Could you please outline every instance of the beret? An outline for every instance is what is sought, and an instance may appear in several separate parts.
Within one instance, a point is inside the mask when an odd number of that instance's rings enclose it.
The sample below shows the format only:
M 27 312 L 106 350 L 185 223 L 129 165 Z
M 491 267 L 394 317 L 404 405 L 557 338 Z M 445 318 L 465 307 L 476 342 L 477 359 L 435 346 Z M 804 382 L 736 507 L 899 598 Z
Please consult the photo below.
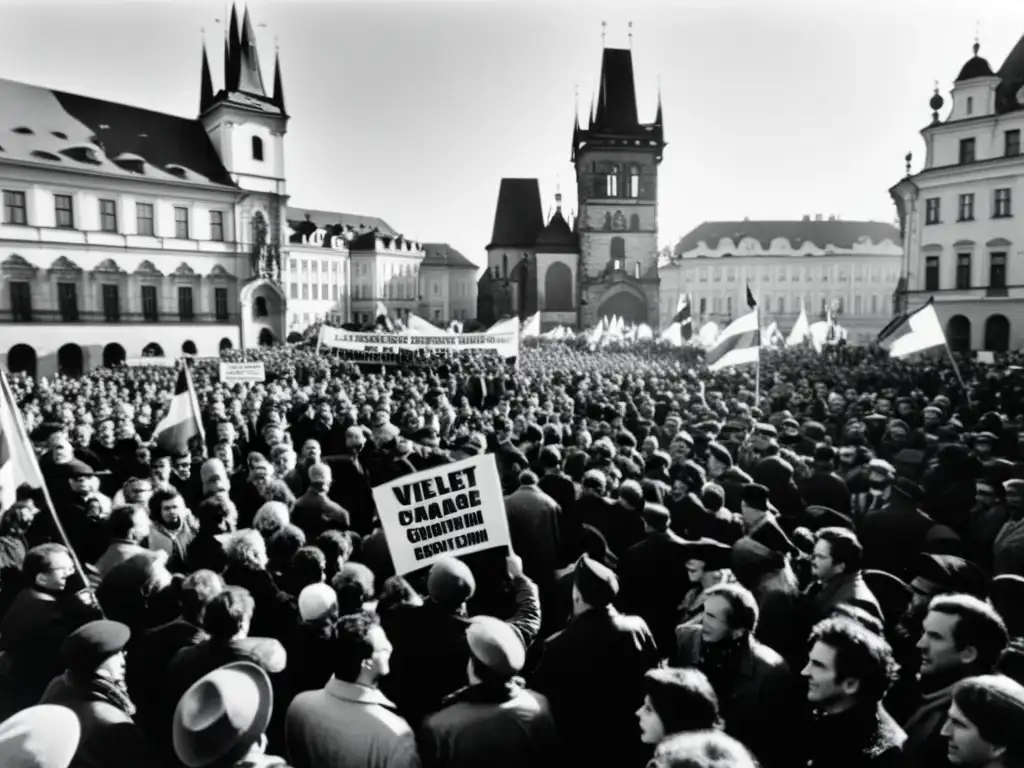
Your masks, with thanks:
M 66 638 L 61 648 L 61 655 L 68 669 L 85 672 L 94 670 L 107 659 L 123 650 L 132 636 L 128 626 L 119 622 L 102 619 L 86 623 Z
M 475 593 L 476 587 L 474 575 L 469 567 L 463 561 L 450 557 L 436 561 L 429 572 L 427 584 L 428 592 L 431 599 L 440 606 L 451 609 L 458 608 Z
M 470 651 L 474 658 L 500 677 L 509 678 L 521 671 L 526 662 L 526 651 L 520 636 L 512 626 L 505 622 L 489 616 L 478 616 L 473 619 L 466 632 L 466 637 Z
M 76 458 L 64 465 L 64 471 L 69 478 L 91 477 L 95 474 L 93 468 L 86 463 Z
M 598 608 L 611 604 L 618 593 L 619 587 L 617 576 L 611 569 L 593 560 L 586 555 L 582 555 L 577 562 L 574 574 L 574 582 L 584 601 L 592 607 Z
M 748 506 L 761 511 L 767 511 L 769 504 L 768 500 L 769 494 L 768 488 L 762 485 L 754 483 L 748 483 L 743 486 L 741 496 L 742 503 L 747 504 Z
M 1024 743 L 1024 686 L 1007 676 L 999 673 L 966 678 L 959 682 L 953 690 L 953 701 L 965 717 L 978 728 L 980 737 L 996 746 L 1009 746 L 1013 755 Z

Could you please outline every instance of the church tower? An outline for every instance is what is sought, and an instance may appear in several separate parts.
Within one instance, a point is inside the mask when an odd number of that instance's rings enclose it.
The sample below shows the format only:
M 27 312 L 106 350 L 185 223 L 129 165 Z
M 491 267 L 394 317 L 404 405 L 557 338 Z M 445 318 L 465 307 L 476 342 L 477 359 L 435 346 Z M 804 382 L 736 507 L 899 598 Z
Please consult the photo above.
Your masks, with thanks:
M 631 50 L 604 48 L 599 89 L 586 129 L 580 127 L 578 116 L 574 127 L 571 159 L 576 169 L 578 204 L 580 327 L 592 327 L 604 316 L 617 315 L 630 322 L 657 326 L 659 281 L 658 268 L 657 182 L 664 146 L 660 93 L 654 122 L 639 122 Z
M 237 8 L 233 6 L 224 47 L 224 87 L 215 94 L 205 44 L 202 57 L 199 119 L 230 177 L 239 188 L 251 193 L 235 206 L 233 217 L 234 239 L 239 245 L 239 276 L 246 276 L 239 298 L 242 321 L 242 345 L 248 349 L 270 338 L 283 340 L 286 298 L 281 285 L 281 271 L 287 260 L 286 218 L 287 194 L 284 160 L 284 142 L 289 117 L 286 112 L 279 56 L 275 58 L 273 91 L 269 92 L 265 86 L 252 19 L 247 8 L 239 26 Z

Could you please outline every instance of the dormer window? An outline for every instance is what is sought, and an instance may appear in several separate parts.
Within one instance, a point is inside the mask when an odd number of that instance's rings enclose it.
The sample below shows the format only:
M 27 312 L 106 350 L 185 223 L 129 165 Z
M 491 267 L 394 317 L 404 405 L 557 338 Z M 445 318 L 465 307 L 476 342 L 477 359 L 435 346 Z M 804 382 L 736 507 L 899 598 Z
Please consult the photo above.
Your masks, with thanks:
M 971 116 L 973 113 L 973 97 L 966 97 L 966 115 Z
M 264 159 L 264 150 L 262 138 L 254 136 L 252 139 L 252 156 L 253 160 L 262 162 Z

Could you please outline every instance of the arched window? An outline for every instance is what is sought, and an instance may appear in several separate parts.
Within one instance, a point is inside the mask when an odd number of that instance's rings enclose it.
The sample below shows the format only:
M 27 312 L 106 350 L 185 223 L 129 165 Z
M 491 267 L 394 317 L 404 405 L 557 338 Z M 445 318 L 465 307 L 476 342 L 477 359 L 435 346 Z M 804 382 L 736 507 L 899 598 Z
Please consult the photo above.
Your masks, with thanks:
M 950 349 L 957 352 L 965 352 L 971 350 L 971 324 L 969 319 L 962 315 L 954 315 L 948 320 L 946 331 L 946 336 Z
M 618 166 L 612 166 L 610 171 L 606 176 L 605 192 L 607 197 L 618 197 L 618 178 L 620 170 Z
M 629 193 L 629 197 L 634 199 L 639 198 L 640 186 L 640 170 L 637 165 L 630 166 Z
M 255 135 L 252 139 L 252 158 L 256 161 L 264 161 L 264 151 L 263 142 L 261 138 Z
M 613 269 L 620 270 L 624 269 L 625 259 L 625 240 L 621 237 L 612 237 L 610 243 L 610 259 Z
M 1002 314 L 995 314 L 988 317 L 985 324 L 985 349 L 989 351 L 998 352 L 1005 352 L 1009 349 L 1010 333 L 1010 324 L 1008 319 Z
M 629 227 L 630 231 L 636 232 L 640 231 L 640 218 L 638 214 L 635 213 L 631 215 L 630 220 Z
M 573 307 L 573 282 L 571 270 L 567 265 L 561 262 L 554 262 L 549 266 L 545 275 L 545 309 L 549 311 L 571 311 Z
M 265 317 L 269 315 L 266 298 L 261 296 L 255 298 L 254 304 L 255 314 L 256 317 Z

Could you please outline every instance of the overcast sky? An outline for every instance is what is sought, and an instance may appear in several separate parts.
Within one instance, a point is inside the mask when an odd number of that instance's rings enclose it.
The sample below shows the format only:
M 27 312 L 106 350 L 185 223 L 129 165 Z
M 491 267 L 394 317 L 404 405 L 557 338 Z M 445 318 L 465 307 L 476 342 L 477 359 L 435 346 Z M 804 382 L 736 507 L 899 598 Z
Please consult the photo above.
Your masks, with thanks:
M 569 160 L 576 87 L 584 116 L 598 81 L 604 19 L 609 47 L 629 46 L 627 22 L 633 20 L 632 44 L 641 120 L 653 120 L 660 78 L 668 145 L 661 168 L 660 241 L 666 245 L 705 220 L 798 218 L 807 213 L 891 221 L 895 212 L 886 190 L 903 175 L 905 152 L 913 150 L 917 169 L 925 154 L 918 131 L 928 123 L 934 80 L 946 96 L 979 30 L 982 53 L 996 70 L 1024 30 L 1024 0 L 717 0 L 606 4 L 566 2 L 314 2 L 250 1 L 266 83 L 272 85 L 275 37 L 279 42 L 290 123 L 285 152 L 292 205 L 381 216 L 405 235 L 425 241 L 447 241 L 477 263 L 484 260 L 501 177 L 539 177 L 546 210 L 560 181 L 567 208 L 575 206 L 573 170 Z M 199 97 L 201 28 L 205 27 L 216 90 L 221 87 L 224 3 L 219 0 L 107 0 L 0 0 L 0 77 L 188 116 L 196 115 Z

